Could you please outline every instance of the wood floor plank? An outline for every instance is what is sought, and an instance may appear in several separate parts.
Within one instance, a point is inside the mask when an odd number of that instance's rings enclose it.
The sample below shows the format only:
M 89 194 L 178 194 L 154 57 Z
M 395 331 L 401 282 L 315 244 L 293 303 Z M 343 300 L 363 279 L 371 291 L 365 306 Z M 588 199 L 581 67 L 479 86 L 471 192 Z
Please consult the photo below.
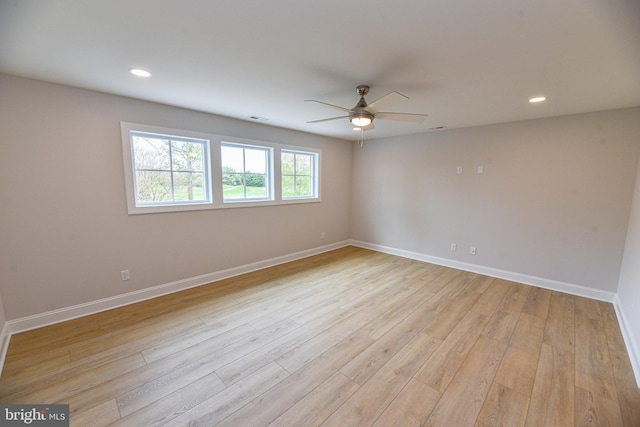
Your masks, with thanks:
M 546 319 L 548 314 L 549 307 L 551 296 L 551 291 L 546 289 L 535 287 L 531 287 L 530 291 L 522 311 L 524 313 L 536 316 Z
M 284 367 L 287 371 L 291 373 L 296 371 L 315 358 L 325 350 L 331 347 L 361 328 L 366 325 L 386 311 L 387 306 L 379 304 L 373 304 L 369 310 L 361 310 L 343 321 L 320 333 L 289 351 L 276 359 L 277 363 Z
M 488 394 L 475 424 L 475 427 L 524 427 L 529 403 L 529 398 L 515 391 L 494 382 Z
M 506 348 L 506 344 L 481 335 L 469 355 L 465 360 L 425 423 L 424 426 L 473 426 L 480 412 L 493 381 L 494 377 Z
M 455 299 L 451 299 L 434 320 L 425 328 L 425 333 L 444 340 L 458 324 L 461 319 L 465 317 L 470 309 L 480 297 L 480 294 L 470 289 L 465 289 L 457 294 Z
M 628 354 L 626 352 L 611 350 L 610 353 L 617 389 L 618 399 L 622 415 L 623 423 L 623 427 L 631 427 L 640 426 L 640 389 L 636 383 Z
M 188 364 L 170 372 L 127 392 L 120 395 L 116 399 L 121 416 L 124 417 L 180 389 L 206 376 L 211 374 L 210 361 L 206 358 L 202 358 L 193 363 Z M 226 387 L 222 381 L 216 375 L 208 384 L 208 388 L 222 389 Z M 215 382 L 215 378 L 218 378 L 218 382 Z
M 482 333 L 487 336 L 496 340 L 508 343 L 519 319 L 521 313 L 511 313 L 499 310 L 494 313 L 489 322 Z
M 600 305 L 598 301 L 578 296 L 574 296 L 575 311 L 575 315 L 585 317 L 594 320 L 596 320 L 601 323 L 603 322 L 602 315 L 600 309 Z
M 120 416 L 115 398 L 94 407 L 82 413 L 70 416 L 70 425 L 74 427 L 106 427 L 119 420 Z
M 574 426 L 575 393 L 574 382 L 574 356 L 572 352 L 546 344 L 542 344 L 538 366 L 525 426 L 530 427 L 548 426 L 553 427 Z
M 543 340 L 545 324 L 545 319 L 532 315 L 526 313 L 522 313 L 519 319 L 509 344 L 495 378 L 495 382 L 510 388 L 523 395 L 530 397 L 534 382 L 541 348 Z
M 490 316 L 495 312 L 503 300 L 508 288 L 508 284 L 505 280 L 493 279 L 489 283 L 485 290 L 475 303 L 471 310 Z
M 510 313 L 520 313 L 525 305 L 531 287 L 518 283 L 512 282 L 508 282 L 508 289 L 503 299 L 497 309 L 499 311 Z
M 151 343 L 145 348 L 141 352 L 147 362 L 150 363 L 164 358 L 170 355 L 175 354 L 203 343 L 208 343 L 216 341 L 222 346 L 239 338 L 255 332 L 255 328 L 245 323 L 234 327 L 226 328 L 218 328 L 206 326 L 194 328 L 181 334 L 178 334 L 157 343 Z
M 610 350 L 621 352 L 626 352 L 626 348 L 617 317 L 616 313 L 612 304 L 610 303 L 600 301 L 599 305 L 607 338 L 608 345 Z
M 486 315 L 470 311 L 446 338 L 436 353 L 431 356 L 426 364 L 416 373 L 415 378 L 430 386 L 434 389 L 440 392 L 444 392 L 471 351 L 489 320 Z M 428 329 L 429 328 L 425 328 L 425 333 Z
M 35 381 L 21 389 L 9 395 L 2 396 L 2 403 L 17 403 L 32 402 L 51 403 L 59 401 L 108 381 L 112 378 L 146 365 L 140 353 L 104 363 L 98 366 L 87 367 L 79 366 L 63 371 L 59 375 L 49 376 L 43 381 Z
M 262 395 L 248 402 L 241 408 L 222 421 L 219 426 L 239 426 L 266 425 L 276 419 L 284 413 L 292 406 L 337 372 L 345 363 L 372 343 L 372 339 L 362 333 L 356 333 L 330 348 L 306 366 L 292 374 Z
M 392 358 L 361 387 L 334 413 L 321 425 L 326 427 L 339 425 L 344 426 L 370 426 L 384 410 L 396 397 L 418 370 L 436 350 L 440 344 L 440 340 L 421 332 L 409 343 Z
M 268 425 L 270 427 L 285 427 L 298 426 L 313 427 L 318 426 L 349 398 L 360 386 L 341 373 L 336 371 L 336 373 L 292 406 L 285 412 Z
M 12 363 L 13 360 L 18 359 L 36 352 L 40 354 L 47 354 L 48 350 L 61 348 L 73 343 L 80 342 L 93 336 L 106 334 L 107 332 L 100 329 L 99 321 L 96 315 L 92 315 L 73 320 L 36 329 L 12 335 L 11 340 L 12 346 L 9 347 L 6 357 L 6 363 Z
M 385 409 L 375 422 L 372 427 L 417 427 L 422 426 L 423 421 L 427 418 L 441 397 L 441 394 L 429 386 L 413 378 L 412 378 L 396 397 Z
M 2 385 L 2 391 L 7 392 L 11 386 L 19 388 L 25 386 L 32 378 L 36 377 L 43 378 L 49 373 L 62 369 L 70 364 L 70 360 L 69 351 L 64 347 L 56 351 L 54 350 L 43 355 L 42 353 L 36 352 L 30 357 L 24 357 L 25 363 L 21 363 L 20 359 L 17 359 L 18 363 L 12 363 L 4 366 L 2 373 L 4 379 Z
M 246 403 L 246 400 L 262 393 L 272 387 L 288 375 L 278 364 L 273 363 L 262 368 L 246 378 L 230 387 L 224 388 L 219 388 L 219 378 L 212 374 L 202 378 L 187 388 L 181 389 L 121 419 L 112 426 L 116 427 L 144 426 L 148 427 L 168 424 L 172 426 L 211 426 Z M 209 380 L 213 381 L 213 386 L 209 385 Z
M 618 401 L 614 376 L 604 326 L 598 310 L 598 314 L 591 317 L 586 317 L 581 313 L 576 315 L 575 363 L 575 385 L 598 395 L 616 402 Z
M 585 427 L 591 426 L 606 427 L 615 427 L 623 425 L 622 417 L 618 403 L 598 395 L 590 391 L 585 390 L 580 387 L 576 387 L 575 406 L 575 418 L 576 426 Z
M 421 306 L 429 297 L 433 295 L 432 291 L 427 287 L 421 289 L 414 287 L 412 292 L 405 293 L 402 298 L 397 299 L 390 309 L 385 312 L 372 321 L 361 330 L 375 340 L 377 340 L 388 332 L 396 327 L 409 315 Z
M 120 395 L 154 380 L 195 361 L 208 355 L 214 358 L 226 354 L 231 351 L 228 347 L 244 338 L 251 339 L 251 327 L 247 326 L 243 328 L 237 328 L 217 337 L 216 342 L 209 346 L 204 346 L 208 343 L 200 343 L 189 349 L 152 362 L 133 370 L 116 376 L 105 382 L 67 397 L 61 403 L 69 404 L 71 413 L 83 412 L 98 403 L 117 398 Z
M 346 364 L 341 370 L 341 372 L 358 384 L 362 385 L 383 366 L 431 321 L 435 314 L 434 312 L 425 311 L 424 307 L 416 310 L 399 323 L 393 333 L 388 333 L 374 343 Z M 366 333 L 368 329 L 364 328 L 363 332 Z
M 544 343 L 548 344 L 573 352 L 575 343 L 575 320 L 574 297 L 569 295 L 553 292 L 551 296 L 548 315 L 545 330 Z

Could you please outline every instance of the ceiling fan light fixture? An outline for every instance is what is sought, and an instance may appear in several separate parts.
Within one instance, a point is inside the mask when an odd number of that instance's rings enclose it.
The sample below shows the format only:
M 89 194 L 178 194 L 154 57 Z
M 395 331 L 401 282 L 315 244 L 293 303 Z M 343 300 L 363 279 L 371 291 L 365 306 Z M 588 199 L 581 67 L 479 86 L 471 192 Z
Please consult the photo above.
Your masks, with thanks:
M 372 122 L 374 117 L 371 113 L 364 111 L 359 112 L 355 112 L 350 115 L 350 120 L 353 125 L 361 128 L 370 125 Z

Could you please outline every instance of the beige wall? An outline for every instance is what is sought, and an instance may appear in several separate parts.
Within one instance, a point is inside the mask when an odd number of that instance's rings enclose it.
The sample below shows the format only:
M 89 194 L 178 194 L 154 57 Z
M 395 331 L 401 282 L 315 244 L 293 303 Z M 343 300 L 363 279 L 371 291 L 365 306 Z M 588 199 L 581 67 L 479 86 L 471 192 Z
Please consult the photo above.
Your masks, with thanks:
M 636 379 L 640 387 L 640 166 L 636 178 L 636 183 L 624 255 L 618 288 L 618 302 L 627 333 L 626 338 L 630 354 L 635 354 L 637 359 L 631 361 L 635 364 Z
M 126 98 L 4 75 L 0 75 L 0 252 L 0 289 L 8 320 L 51 311 L 314 248 L 349 239 L 351 145 L 347 142 Z M 212 133 L 321 149 L 324 172 L 322 176 L 322 203 L 127 216 L 120 128 L 121 121 Z M 121 282 L 119 272 L 124 269 L 130 270 L 131 281 Z
M 402 250 L 615 293 L 617 287 L 640 151 L 640 108 L 628 109 L 437 132 L 365 142 L 364 148 L 354 148 L 351 239 Z M 469 255 L 470 246 L 477 246 L 477 256 Z M 450 243 L 457 243 L 457 252 L 450 251 Z M 483 166 L 485 172 L 477 174 L 477 166 Z M 457 166 L 463 166 L 463 174 L 457 174 Z

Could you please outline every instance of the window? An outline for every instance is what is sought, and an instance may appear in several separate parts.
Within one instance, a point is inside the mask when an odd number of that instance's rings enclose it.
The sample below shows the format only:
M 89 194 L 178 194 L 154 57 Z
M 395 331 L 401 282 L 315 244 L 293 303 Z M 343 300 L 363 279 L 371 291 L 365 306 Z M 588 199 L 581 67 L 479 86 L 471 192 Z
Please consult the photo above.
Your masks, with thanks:
M 281 176 L 282 182 L 281 186 L 283 199 L 308 198 L 317 197 L 317 181 L 315 177 L 315 171 L 317 167 L 317 154 L 315 153 L 287 150 L 281 150 Z
M 320 202 L 321 151 L 313 148 L 304 148 L 260 141 L 122 122 L 121 128 L 127 208 L 129 214 L 136 214 L 247 207 Z
M 136 206 L 199 203 L 209 203 L 211 199 L 210 195 L 208 174 L 209 140 L 164 135 L 142 132 L 130 132 L 134 174 L 135 198 Z
M 224 201 L 268 200 L 272 199 L 272 188 L 270 176 L 271 164 L 271 149 L 269 148 L 227 143 L 223 143 L 221 147 L 222 180 L 223 188 L 223 197 Z

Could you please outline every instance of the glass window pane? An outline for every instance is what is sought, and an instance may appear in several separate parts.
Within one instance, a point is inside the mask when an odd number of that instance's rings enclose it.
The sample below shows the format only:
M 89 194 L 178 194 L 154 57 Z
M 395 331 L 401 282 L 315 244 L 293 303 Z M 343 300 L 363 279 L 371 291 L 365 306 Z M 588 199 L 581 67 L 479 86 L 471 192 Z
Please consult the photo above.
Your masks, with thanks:
M 222 163 L 223 171 L 226 172 L 244 172 L 244 161 L 243 148 L 238 147 L 224 146 L 224 144 L 221 148 Z
M 146 171 L 136 171 L 137 200 L 144 203 L 153 202 L 163 202 L 172 200 L 171 183 L 171 172 Z
M 310 178 L 307 176 L 298 176 L 300 177 L 296 177 L 296 195 L 299 196 L 308 196 L 312 195 Z
M 174 201 L 201 201 L 206 200 L 206 195 L 204 191 L 204 174 L 191 172 L 174 172 Z
M 182 141 L 172 141 L 172 145 L 171 150 L 172 154 L 173 170 L 188 171 L 203 171 L 204 161 L 204 147 L 202 143 Z
M 243 174 L 223 174 L 223 199 L 241 199 L 245 197 L 244 176 Z
M 135 169 L 166 170 L 170 170 L 169 141 L 165 139 L 147 137 L 135 136 L 132 139 L 134 150 Z
M 254 173 L 265 174 L 266 172 L 267 154 L 265 150 L 259 149 L 245 149 L 245 171 L 248 173 Z
M 210 172 L 209 168 L 210 146 L 210 140 L 187 136 L 172 136 L 128 129 L 129 138 L 127 143 L 130 149 L 133 171 L 133 186 L 127 182 L 129 213 L 142 213 L 143 210 L 135 211 L 131 206 L 131 199 L 138 206 L 146 208 L 156 206 L 169 207 L 173 205 L 204 204 L 211 204 Z
M 248 198 L 257 198 L 255 197 L 263 198 L 267 196 L 266 179 L 265 175 L 255 174 L 246 174 L 246 190 Z
M 295 196 L 295 177 L 293 176 L 283 176 L 282 179 L 282 196 L 285 197 L 291 197 Z
M 246 183 L 247 187 L 258 187 L 262 188 L 265 187 L 265 177 L 264 175 L 256 174 L 247 174 L 246 177 Z
M 294 154 L 289 152 L 282 152 L 281 157 L 281 165 L 282 175 L 290 175 L 294 174 Z
M 228 142 L 228 145 L 222 145 L 222 165 L 223 199 L 228 200 L 257 199 L 264 199 L 270 197 L 271 191 L 269 184 L 270 158 L 270 150 L 257 147 L 239 145 L 235 146 Z
M 315 182 L 316 178 L 314 175 L 314 167 L 317 155 L 313 153 L 282 151 L 281 155 L 282 175 L 282 198 L 291 198 L 315 197 Z
M 296 175 L 310 175 L 311 173 L 310 164 L 311 166 L 311 156 L 307 155 L 297 154 L 296 157 Z

